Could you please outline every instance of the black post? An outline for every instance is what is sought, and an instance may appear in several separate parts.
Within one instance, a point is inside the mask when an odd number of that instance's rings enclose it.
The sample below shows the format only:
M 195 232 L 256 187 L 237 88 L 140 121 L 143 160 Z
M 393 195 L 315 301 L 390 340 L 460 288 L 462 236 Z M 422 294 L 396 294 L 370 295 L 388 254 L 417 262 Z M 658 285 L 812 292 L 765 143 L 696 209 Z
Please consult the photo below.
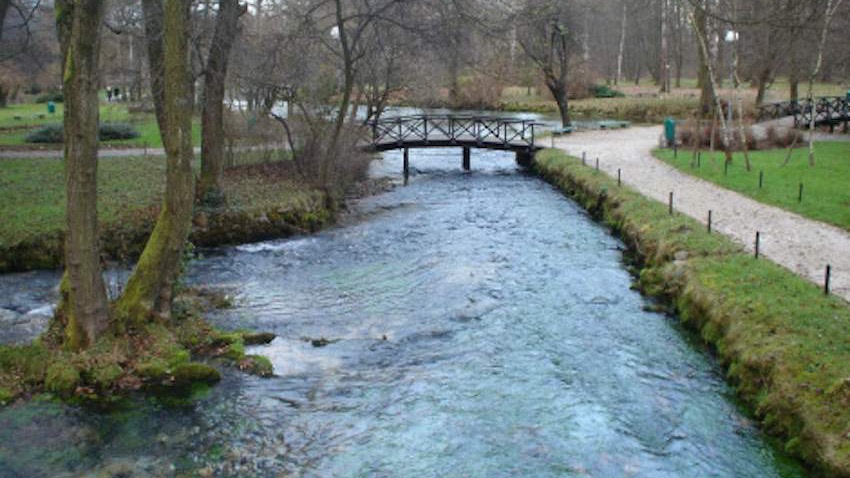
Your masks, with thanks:
M 804 186 L 803 183 L 800 183 L 799 186 L 798 198 L 798 202 L 801 203 L 803 199 Z
M 463 147 L 463 167 L 464 171 L 470 171 L 471 167 L 471 151 L 470 147 Z
M 763 185 L 764 173 L 763 171 L 760 171 L 759 178 L 759 189 L 762 189 Z
M 755 257 L 757 260 L 760 256 L 760 232 L 756 232 L 755 247 Z
M 409 178 L 409 149 L 405 148 L 403 152 L 403 168 L 404 180 L 404 184 L 407 185 Z
M 582 164 L 585 165 L 586 165 L 586 152 L 583 152 L 582 155 Z
M 824 291 L 825 295 L 829 295 L 830 293 L 831 268 L 831 266 L 827 264 L 826 268 L 825 277 L 825 284 Z
M 595 164 L 595 168 L 598 172 L 599 168 L 599 159 L 597 156 Z
M 622 186 L 621 173 L 621 169 L 618 169 L 617 176 L 617 178 L 618 186 Z
M 697 167 L 700 168 L 701 168 L 701 151 L 697 153 Z
M 711 233 L 712 231 L 712 210 L 709 210 L 708 212 L 708 216 L 707 229 L 708 233 Z
M 669 214 L 672 215 L 674 214 L 674 193 L 670 191 L 669 196 Z

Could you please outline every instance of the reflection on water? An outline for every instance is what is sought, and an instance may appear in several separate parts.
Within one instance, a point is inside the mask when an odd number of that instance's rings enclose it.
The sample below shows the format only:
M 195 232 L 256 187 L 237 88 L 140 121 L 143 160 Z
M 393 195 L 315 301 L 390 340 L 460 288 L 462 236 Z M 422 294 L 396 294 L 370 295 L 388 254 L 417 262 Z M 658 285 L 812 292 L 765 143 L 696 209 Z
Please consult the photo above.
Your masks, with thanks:
M 405 477 L 800 477 L 802 471 L 776 454 L 735 405 L 715 363 L 667 317 L 645 311 L 646 301 L 630 288 L 631 279 L 621 263 L 621 244 L 545 183 L 517 171 L 510 154 L 474 152 L 472 174 L 461 174 L 459 150 L 414 151 L 411 186 L 363 201 L 356 214 L 341 227 L 310 237 L 244 246 L 212 252 L 191 267 L 190 280 L 236 291 L 237 306 L 211 317 L 219 326 L 273 331 L 279 339 L 254 351 L 271 357 L 278 377 L 264 381 L 228 370 L 225 381 L 194 405 L 169 409 L 152 402 L 141 402 L 107 415 L 40 401 L 0 411 L 0 476 L 75 476 L 93 470 L 106 470 L 117 476 L 175 476 L 194 471 L 204 476 Z M 22 317 L 47 303 L 55 293 L 55 274 L 36 273 L 0 278 L 0 306 Z M 401 156 L 391 153 L 375 163 L 375 174 L 400 175 Z M 5 342 L 27 335 L 10 327 L 1 332 Z

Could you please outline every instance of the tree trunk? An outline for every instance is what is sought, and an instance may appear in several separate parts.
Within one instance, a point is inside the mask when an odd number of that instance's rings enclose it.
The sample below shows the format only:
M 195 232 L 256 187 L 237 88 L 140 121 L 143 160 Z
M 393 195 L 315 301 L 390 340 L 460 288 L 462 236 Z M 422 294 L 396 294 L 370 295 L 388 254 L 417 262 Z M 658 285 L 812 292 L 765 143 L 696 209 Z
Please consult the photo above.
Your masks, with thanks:
M 164 61 L 163 38 L 163 0 L 142 0 L 142 4 L 150 74 L 150 83 L 152 99 L 154 104 L 156 118 L 163 142 L 166 140 L 163 133 L 167 128 L 165 115 L 164 94 Z
M 756 105 L 761 105 L 765 102 L 767 89 L 772 75 L 772 69 L 768 67 L 765 67 L 761 69 L 757 78 L 757 90 Z
M 2 40 L 4 31 L 5 21 L 9 6 L 10 6 L 11 2 L 10 0 L 0 0 L 0 40 Z M 62 0 L 56 3 L 63 3 Z
M 102 273 L 98 243 L 97 200 L 97 164 L 99 109 L 98 90 L 98 65 L 100 50 L 100 34 L 105 8 L 101 0 L 86 0 L 74 2 L 59 0 L 55 3 L 57 24 L 64 61 L 63 90 L 65 95 L 64 124 L 64 150 L 66 193 L 66 228 L 65 255 L 66 273 L 63 281 L 62 302 L 57 311 L 57 318 L 64 325 L 66 346 L 74 350 L 93 344 L 109 326 L 108 300 Z
M 666 0 L 660 0 L 661 15 L 660 36 L 661 43 L 660 48 L 660 62 L 659 66 L 660 88 L 661 93 L 670 93 L 670 63 L 669 59 L 668 24 L 668 8 Z
M 116 311 L 122 318 L 136 324 L 153 318 L 166 319 L 170 317 L 174 286 L 180 270 L 185 242 L 190 231 L 194 196 L 194 178 L 191 163 L 193 156 L 191 134 L 191 121 L 193 102 L 191 97 L 188 55 L 189 20 L 191 0 L 166 0 L 164 9 L 163 50 L 163 76 L 164 122 L 168 127 L 161 131 L 166 149 L 167 165 L 166 190 L 161 212 L 150 238 L 128 283 L 124 293 L 116 305 Z M 151 71 L 151 77 L 156 76 L 156 71 Z M 154 37 L 147 41 L 157 41 Z
M 566 85 L 562 82 L 555 78 L 546 78 L 546 84 L 557 104 L 563 128 L 565 128 L 571 125 L 571 120 L 568 107 L 569 107 L 568 91 Z
M 459 64 L 458 53 L 455 51 L 450 52 L 449 71 L 450 80 L 449 91 L 449 101 L 451 106 L 458 106 L 460 94 L 459 79 Z
M 222 197 L 220 181 L 224 160 L 224 108 L 225 86 L 230 52 L 238 33 L 238 21 L 245 8 L 240 6 L 238 0 L 220 0 L 215 30 L 209 53 L 204 80 L 204 99 L 202 112 L 201 171 L 197 194 L 202 201 Z
M 628 11 L 628 5 L 624 0 L 623 5 L 623 14 L 621 19 L 620 32 L 620 39 L 618 47 L 617 64 L 617 71 L 614 83 L 617 86 L 623 77 L 623 67 L 625 46 L 627 29 Z
M 714 114 L 714 103 L 712 82 L 709 65 L 710 59 L 710 54 L 707 47 L 698 48 L 700 64 L 699 67 L 699 82 L 701 89 L 700 103 L 702 116 L 705 118 L 711 118 Z M 694 8 L 693 21 L 695 33 L 701 43 L 705 43 L 708 33 L 708 25 L 706 12 L 704 9 L 704 4 L 701 4 Z

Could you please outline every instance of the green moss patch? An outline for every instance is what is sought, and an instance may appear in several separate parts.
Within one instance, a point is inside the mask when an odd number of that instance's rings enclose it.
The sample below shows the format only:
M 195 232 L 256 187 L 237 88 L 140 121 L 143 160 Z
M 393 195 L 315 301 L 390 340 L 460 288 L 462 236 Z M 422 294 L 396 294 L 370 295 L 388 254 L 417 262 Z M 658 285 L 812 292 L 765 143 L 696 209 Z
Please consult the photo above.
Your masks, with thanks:
M 559 151 L 545 150 L 538 155 L 535 168 L 542 176 L 589 209 L 598 218 L 620 233 L 639 261 L 640 284 L 646 292 L 667 300 L 678 312 L 681 319 L 715 348 L 740 396 L 750 405 L 766 430 L 784 440 L 786 449 L 830 477 L 850 477 L 850 306 L 840 298 L 824 295 L 820 288 L 773 263 L 752 258 L 726 237 L 709 233 L 696 221 L 680 214 L 670 216 L 665 206 L 625 187 L 618 187 L 615 181 Z
M 201 395 L 222 378 L 217 367 L 231 367 L 262 377 L 273 376 L 271 362 L 262 357 L 245 355 L 245 335 L 255 341 L 275 336 L 269 334 L 242 332 L 225 332 L 215 329 L 201 317 L 216 308 L 218 293 L 186 288 L 177 299 L 172 319 L 164 322 L 129 325 L 104 336 L 99 341 L 83 351 L 72 353 L 62 348 L 62 326 L 56 320 L 41 339 L 28 346 L 0 346 L 0 405 L 6 405 L 19 398 L 25 398 L 44 392 L 75 402 L 103 404 L 115 403 L 128 393 L 141 390 L 157 395 L 177 397 L 181 404 Z

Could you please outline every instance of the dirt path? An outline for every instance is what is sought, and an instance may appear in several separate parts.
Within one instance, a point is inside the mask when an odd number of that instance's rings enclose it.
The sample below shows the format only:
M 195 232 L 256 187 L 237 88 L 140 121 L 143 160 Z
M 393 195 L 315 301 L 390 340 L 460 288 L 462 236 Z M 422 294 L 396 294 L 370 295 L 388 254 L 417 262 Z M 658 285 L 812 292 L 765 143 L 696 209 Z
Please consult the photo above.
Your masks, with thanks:
M 761 250 L 765 256 L 817 284 L 823 285 L 826 264 L 832 265 L 832 291 L 850 301 L 850 233 L 835 227 L 771 206 L 766 205 L 681 172 L 654 158 L 650 152 L 658 146 L 662 131 L 661 127 L 640 127 L 614 131 L 595 131 L 576 134 L 556 140 L 556 146 L 579 158 L 586 150 L 589 164 L 594 164 L 597 156 L 600 160 L 600 169 L 615 177 L 618 169 L 622 170 L 623 181 L 649 197 L 667 203 L 670 191 L 674 193 L 676 210 L 706 223 L 708 209 L 713 210 L 713 228 L 753 250 L 756 231 L 761 233 Z

